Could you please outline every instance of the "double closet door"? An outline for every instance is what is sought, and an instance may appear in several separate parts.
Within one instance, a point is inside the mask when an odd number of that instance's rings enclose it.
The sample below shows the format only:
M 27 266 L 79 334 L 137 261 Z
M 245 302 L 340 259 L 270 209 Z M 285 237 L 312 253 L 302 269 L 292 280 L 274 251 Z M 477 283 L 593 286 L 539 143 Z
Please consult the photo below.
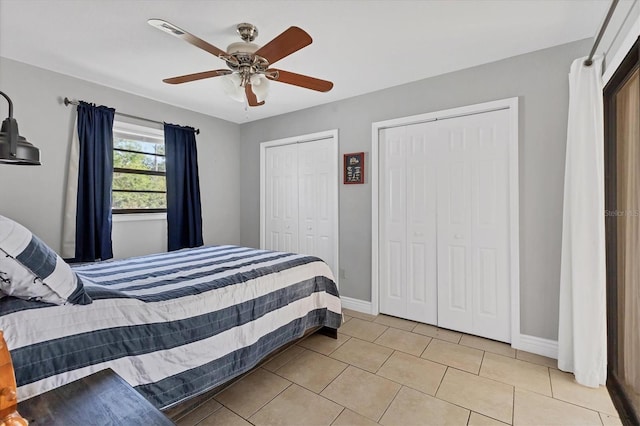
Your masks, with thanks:
M 337 213 L 338 167 L 333 138 L 324 139 L 269 147 L 265 150 L 264 166 L 265 192 L 265 232 L 264 249 L 307 254 L 319 257 L 327 263 L 335 274 L 337 265 Z
M 509 176 L 509 117 L 507 109 L 384 129 L 380 132 L 379 256 L 380 312 L 503 341 L 510 341 Z

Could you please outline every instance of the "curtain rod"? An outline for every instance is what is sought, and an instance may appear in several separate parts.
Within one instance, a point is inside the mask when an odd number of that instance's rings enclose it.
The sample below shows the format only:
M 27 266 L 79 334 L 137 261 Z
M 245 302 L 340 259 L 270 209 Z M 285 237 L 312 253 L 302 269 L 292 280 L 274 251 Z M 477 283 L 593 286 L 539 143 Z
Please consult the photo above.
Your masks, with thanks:
M 136 116 L 124 113 L 117 111 L 114 113 L 124 117 L 126 117 L 141 120 L 153 123 L 164 125 L 164 123 L 159 121 L 154 120 Z M 65 106 L 72 105 L 77 105 L 80 103 L 76 100 L 71 100 L 67 97 L 65 97 L 63 101 L 65 105 Z M 195 134 L 200 134 L 200 130 L 199 129 L 195 129 Z
M 596 50 L 606 30 L 610 20 L 617 5 L 620 0 L 612 0 L 612 2 L 608 12 L 597 36 L 593 46 L 588 57 L 584 62 L 584 66 L 591 66 L 593 62 L 592 60 Z

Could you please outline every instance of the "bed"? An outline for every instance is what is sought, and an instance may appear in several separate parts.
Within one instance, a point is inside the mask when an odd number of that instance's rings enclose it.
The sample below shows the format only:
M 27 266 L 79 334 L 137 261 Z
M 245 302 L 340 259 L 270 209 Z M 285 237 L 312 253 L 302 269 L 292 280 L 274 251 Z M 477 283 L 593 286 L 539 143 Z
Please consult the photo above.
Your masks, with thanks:
M 155 255 L 71 266 L 93 303 L 82 305 L 72 304 L 58 305 L 9 297 L 0 300 L 0 325 L 12 355 L 20 401 L 29 398 L 106 368 L 111 368 L 158 408 L 165 409 L 216 387 L 252 369 L 268 354 L 302 336 L 308 330 L 319 327 L 338 328 L 342 320 L 339 294 L 330 269 L 320 259 L 310 256 L 233 246 L 209 246 Z

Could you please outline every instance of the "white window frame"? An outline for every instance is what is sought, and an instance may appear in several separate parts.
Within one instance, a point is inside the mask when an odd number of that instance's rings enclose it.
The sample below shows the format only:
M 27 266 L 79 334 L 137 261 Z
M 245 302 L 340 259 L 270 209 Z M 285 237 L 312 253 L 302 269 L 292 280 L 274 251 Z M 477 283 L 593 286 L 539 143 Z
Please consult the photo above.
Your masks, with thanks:
M 113 125 L 113 131 L 114 139 L 117 133 L 132 136 L 137 136 L 147 139 L 161 141 L 164 145 L 164 133 L 163 129 L 142 125 L 121 121 L 115 119 Z M 112 208 L 112 216 L 114 222 L 129 221 L 154 220 L 166 220 L 166 209 L 162 211 L 153 210 L 149 211 L 140 211 L 120 212 L 114 213 Z M 115 147 L 113 149 L 115 154 Z

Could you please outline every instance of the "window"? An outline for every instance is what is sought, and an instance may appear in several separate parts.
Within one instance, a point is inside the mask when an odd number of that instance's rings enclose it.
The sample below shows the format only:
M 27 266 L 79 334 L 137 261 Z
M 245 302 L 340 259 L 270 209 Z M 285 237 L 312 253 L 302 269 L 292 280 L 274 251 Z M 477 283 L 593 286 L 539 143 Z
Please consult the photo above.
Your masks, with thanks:
M 112 213 L 116 214 L 129 213 L 149 213 L 166 212 L 166 183 L 164 134 L 162 130 L 115 121 L 113 130 L 114 144 L 114 165 L 112 195 Z
M 637 260 L 640 255 L 640 193 L 638 183 L 640 177 L 640 37 L 611 78 L 604 90 L 605 110 L 605 214 L 607 242 L 607 315 L 608 363 L 607 388 L 624 424 L 640 424 L 640 334 L 638 330 L 638 319 L 640 315 L 640 266 Z

